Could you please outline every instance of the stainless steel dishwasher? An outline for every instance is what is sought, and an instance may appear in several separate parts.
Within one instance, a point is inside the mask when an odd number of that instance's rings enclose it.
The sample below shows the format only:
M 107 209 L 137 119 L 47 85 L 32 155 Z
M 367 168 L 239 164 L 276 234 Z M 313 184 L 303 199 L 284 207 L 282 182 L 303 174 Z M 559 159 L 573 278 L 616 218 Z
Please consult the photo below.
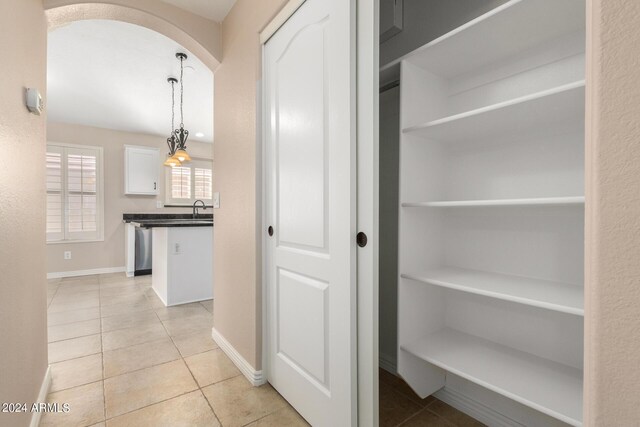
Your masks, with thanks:
M 148 228 L 135 227 L 135 267 L 134 276 L 147 275 L 152 274 L 152 230 Z

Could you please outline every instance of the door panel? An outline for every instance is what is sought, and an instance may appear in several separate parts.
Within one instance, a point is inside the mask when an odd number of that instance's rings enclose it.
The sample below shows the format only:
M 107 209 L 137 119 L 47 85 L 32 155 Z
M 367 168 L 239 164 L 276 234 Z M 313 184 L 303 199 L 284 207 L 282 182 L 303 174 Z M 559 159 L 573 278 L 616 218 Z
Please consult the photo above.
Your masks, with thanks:
M 356 424 L 356 331 L 355 184 L 355 69 L 353 65 L 355 42 L 353 1 L 344 0 L 307 0 L 264 46 L 266 221 L 274 227 L 274 235 L 266 238 L 265 271 L 267 282 L 267 374 L 269 382 L 314 426 L 348 426 Z
M 280 244 L 325 249 L 325 236 L 326 220 L 325 201 L 327 197 L 325 152 L 326 148 L 324 130 L 327 123 L 323 113 L 325 106 L 324 100 L 325 56 L 316 52 L 324 52 L 325 20 L 302 28 L 289 42 L 283 53 L 275 62 L 276 89 L 274 102 L 278 110 L 276 117 L 278 164 L 278 224 Z M 309 85 L 310 81 L 318 84 Z
M 328 334 L 327 316 L 329 283 L 322 281 L 279 268 L 278 287 L 278 301 L 277 314 L 278 342 L 277 355 L 287 363 L 326 387 L 328 386 L 328 373 L 329 369 L 327 365 Z M 304 324 L 298 321 L 305 318 Z

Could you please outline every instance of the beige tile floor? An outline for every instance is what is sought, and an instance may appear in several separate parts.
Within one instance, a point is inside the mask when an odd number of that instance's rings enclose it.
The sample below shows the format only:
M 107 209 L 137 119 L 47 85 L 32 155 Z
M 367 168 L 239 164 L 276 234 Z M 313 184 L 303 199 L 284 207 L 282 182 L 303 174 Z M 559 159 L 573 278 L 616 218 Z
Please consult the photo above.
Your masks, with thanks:
M 167 308 L 150 289 L 150 277 L 126 278 L 123 273 L 48 281 L 49 358 L 52 374 L 52 387 L 48 398 L 50 402 L 69 403 L 69 413 L 48 413 L 43 416 L 40 426 L 107 426 L 151 426 L 155 427 L 228 426 L 304 426 L 308 425 L 270 385 L 253 388 L 211 338 L 213 303 L 208 301 Z
M 69 404 L 70 413 L 45 413 L 40 426 L 95 426 L 176 427 L 209 426 L 292 427 L 308 425 L 270 385 L 253 388 L 211 338 L 213 302 L 209 301 L 166 308 L 150 288 L 150 277 L 126 278 L 123 273 L 48 281 L 49 358 L 53 379 L 48 401 Z M 380 427 L 412 426 L 439 427 L 480 427 L 480 423 L 435 398 L 419 399 L 401 379 L 380 370 Z

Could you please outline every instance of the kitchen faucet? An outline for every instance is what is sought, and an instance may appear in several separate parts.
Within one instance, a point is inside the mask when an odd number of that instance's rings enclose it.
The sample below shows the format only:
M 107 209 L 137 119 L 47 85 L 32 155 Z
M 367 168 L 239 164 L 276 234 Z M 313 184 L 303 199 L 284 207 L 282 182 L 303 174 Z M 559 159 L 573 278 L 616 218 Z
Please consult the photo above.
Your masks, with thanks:
M 203 201 L 198 199 L 198 200 L 195 201 L 193 205 L 193 218 L 198 218 L 199 212 L 198 213 L 198 208 L 201 207 L 204 209 L 202 210 L 206 210 L 206 206 L 204 202 Z M 201 204 L 201 206 L 197 206 L 198 202 L 202 203 Z

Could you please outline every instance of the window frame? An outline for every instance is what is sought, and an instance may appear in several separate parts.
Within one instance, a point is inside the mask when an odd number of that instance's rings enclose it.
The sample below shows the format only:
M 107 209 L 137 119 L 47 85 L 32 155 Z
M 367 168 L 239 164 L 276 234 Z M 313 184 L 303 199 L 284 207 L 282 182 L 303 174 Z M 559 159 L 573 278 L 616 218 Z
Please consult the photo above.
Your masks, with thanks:
M 165 168 L 165 184 L 164 207 L 191 207 L 196 200 L 200 200 L 195 197 L 195 188 L 196 184 L 195 173 L 195 168 L 204 169 L 210 169 L 212 176 L 212 195 L 211 199 L 202 199 L 207 207 L 212 207 L 213 201 L 213 173 L 214 165 L 212 159 L 204 158 L 192 158 L 192 161 L 182 166 L 190 169 L 190 199 L 174 199 L 172 196 L 172 170 L 174 169 L 169 167 Z
M 63 209 L 62 210 L 62 232 L 51 236 L 45 229 L 46 239 L 46 244 L 60 244 L 79 243 L 100 242 L 104 241 L 105 206 L 104 199 L 104 150 L 102 146 L 85 145 L 64 143 L 49 141 L 46 147 L 46 152 L 55 152 L 61 154 L 61 181 L 62 189 L 61 193 Z M 68 219 L 69 213 L 69 194 L 72 193 L 69 189 L 68 184 L 68 155 L 81 153 L 84 151 L 89 151 L 96 154 L 96 230 L 94 235 L 84 238 L 78 236 L 84 233 L 94 233 L 92 232 L 73 232 L 69 231 Z M 46 191 L 47 195 L 51 193 Z

